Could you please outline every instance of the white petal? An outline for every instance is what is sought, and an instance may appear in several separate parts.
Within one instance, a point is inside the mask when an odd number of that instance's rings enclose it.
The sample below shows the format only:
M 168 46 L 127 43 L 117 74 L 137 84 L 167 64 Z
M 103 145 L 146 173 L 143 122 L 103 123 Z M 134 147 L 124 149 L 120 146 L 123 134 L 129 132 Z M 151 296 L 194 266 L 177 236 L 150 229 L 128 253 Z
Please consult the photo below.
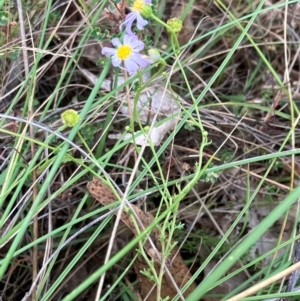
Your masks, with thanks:
M 139 68 L 138 64 L 133 60 L 129 58 L 130 59 L 125 60 L 124 63 L 125 69 L 129 72 L 127 73 L 132 74 L 138 70 Z
M 115 55 L 116 51 L 116 49 L 107 47 L 103 47 L 101 52 L 103 55 L 107 55 L 110 56 Z
M 122 44 L 118 38 L 113 38 L 111 41 L 112 45 L 116 47 L 118 47 L 122 45 Z
M 112 63 L 114 67 L 119 67 L 121 63 L 121 61 L 118 57 L 117 59 L 117 56 L 112 56 Z

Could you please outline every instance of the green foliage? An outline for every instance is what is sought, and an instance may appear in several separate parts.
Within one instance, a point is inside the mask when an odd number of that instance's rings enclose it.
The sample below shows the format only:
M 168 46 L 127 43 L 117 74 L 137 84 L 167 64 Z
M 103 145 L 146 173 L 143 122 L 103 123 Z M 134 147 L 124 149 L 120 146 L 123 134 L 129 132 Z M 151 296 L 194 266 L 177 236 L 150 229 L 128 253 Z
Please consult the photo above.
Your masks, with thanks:
M 12 61 L 16 61 L 20 54 L 21 50 L 22 49 L 18 48 L 16 49 L 12 49 L 14 50 L 10 53 L 9 57 Z
M 224 149 L 220 151 L 219 154 L 220 159 L 220 163 L 227 163 L 231 161 L 234 158 L 234 154 L 230 151 L 226 149 Z
M 51 24 L 56 25 L 62 16 L 60 11 L 58 10 L 54 10 L 56 11 L 51 12 L 49 16 L 49 21 Z
M 108 6 L 109 11 L 114 12 L 116 10 L 115 5 L 111 4 Z
M 8 24 L 9 20 L 9 13 L 4 11 L 0 11 L 0 26 L 3 26 Z
M 226 300 L 253 284 L 269 278 L 285 270 L 291 263 L 287 254 L 263 267 L 264 257 L 273 256 L 283 245 L 289 253 L 291 247 L 299 238 L 297 231 L 299 217 L 294 209 L 300 194 L 297 184 L 299 145 L 299 111 L 293 74 L 298 74 L 292 60 L 285 63 L 285 58 L 295 58 L 298 45 L 290 31 L 295 31 L 290 23 L 285 37 L 278 28 L 287 26 L 273 16 L 271 24 L 264 25 L 269 13 L 292 8 L 296 1 L 280 2 L 266 6 L 263 0 L 255 4 L 240 2 L 233 7 L 217 0 L 218 13 L 204 2 L 187 1 L 189 15 L 179 17 L 192 23 L 183 23 L 184 35 L 168 34 L 163 21 L 173 16 L 165 15 L 167 2 L 152 1 L 154 17 L 143 31 L 137 31 L 147 47 L 157 47 L 165 65 L 150 65 L 152 78 L 145 85 L 141 82 L 139 73 L 133 78 L 125 76 L 124 83 L 116 84 L 113 91 L 103 91 L 103 81 L 114 77 L 110 59 L 100 59 L 99 44 L 103 47 L 113 38 L 123 36 L 118 30 L 122 18 L 100 23 L 106 7 L 117 13 L 114 6 L 104 1 L 93 1 L 87 11 L 74 4 L 71 9 L 51 1 L 23 3 L 24 21 L 13 26 L 12 21 L 20 20 L 13 2 L 0 2 L 1 85 L 0 148 L 0 209 L 1 248 L 5 247 L 5 257 L 0 258 L 0 278 L 3 283 L 14 281 L 12 287 L 20 288 L 10 300 L 22 300 L 25 293 L 34 287 L 30 294 L 37 300 L 46 301 L 60 298 L 64 301 L 79 300 L 99 283 L 99 279 L 103 277 L 104 289 L 98 299 L 103 301 L 115 296 L 121 300 L 134 300 L 132 289 L 126 282 L 133 270 L 132 254 L 144 254 L 142 248 L 135 250 L 145 239 L 145 235 L 127 238 L 122 225 L 112 231 L 115 221 L 107 212 L 107 206 L 102 206 L 90 197 L 86 190 L 86 184 L 93 175 L 100 175 L 120 192 L 120 202 L 141 200 L 141 209 L 150 208 L 156 220 L 150 225 L 161 229 L 160 241 L 167 246 L 163 256 L 167 256 L 177 243 L 168 244 L 168 236 L 183 244 L 182 251 L 188 264 L 193 263 L 192 272 L 199 286 L 186 300 L 193 301 L 203 298 L 216 285 L 226 285 L 228 271 L 248 273 L 250 282 L 237 285 L 232 291 L 219 295 L 220 300 Z M 153 85 L 159 86 L 178 94 L 186 103 L 181 103 L 174 130 L 168 132 L 159 145 L 136 145 L 135 141 L 111 139 L 110 134 L 132 132 L 138 128 L 147 133 L 157 124 L 163 124 L 163 119 L 155 119 L 156 124 L 141 124 L 121 113 L 125 106 L 130 111 L 131 100 Z M 283 237 L 278 237 L 278 246 L 255 257 L 250 256 L 256 243 L 278 220 L 282 224 L 291 224 L 291 233 L 282 228 Z M 83 276 L 87 257 L 93 258 L 88 264 L 92 269 L 67 294 L 61 290 L 77 267 Z M 252 210 L 261 201 L 272 209 L 258 221 L 256 227 L 248 233 L 248 223 L 252 223 Z M 79 115 L 70 129 L 62 125 L 60 114 L 72 107 Z M 280 298 L 279 285 L 267 287 L 250 298 L 259 300 L 273 294 Z M 148 259 L 148 268 L 141 272 L 156 284 L 159 278 L 153 271 L 153 261 Z M 85 52 L 92 43 L 97 44 L 96 57 L 89 61 Z M 208 264 L 215 261 L 219 263 L 208 276 L 205 271 Z M 220 224 L 219 212 L 231 219 L 228 225 Z M 35 287 L 31 270 L 35 269 L 32 263 L 36 264 L 38 276 Z M 85 73 L 90 70 L 97 79 L 94 83 Z M 192 168 L 183 171 L 182 162 L 188 162 Z M 20 28 L 25 28 L 25 39 L 21 41 Z M 113 253 L 107 255 L 107 245 L 113 246 Z M 228 200 L 219 202 L 224 193 L 229 195 Z M 239 171 L 238 178 L 231 173 L 232 169 Z M 184 229 L 184 224 L 193 225 L 192 229 Z M 242 223 L 242 234 L 235 234 Z M 221 172 L 228 181 L 220 180 Z M 162 106 L 169 105 L 163 97 Z M 291 209 L 292 220 L 287 212 Z M 121 78 L 124 70 L 119 68 Z M 6 294 L 12 293 L 9 286 Z
M 108 34 L 108 32 L 106 31 L 103 33 L 102 33 L 100 28 L 98 27 L 97 27 L 92 30 L 90 36 L 91 34 L 91 37 L 99 41 L 103 41 Z
M 147 47 L 149 47 L 153 45 L 153 40 L 151 36 L 145 36 L 143 40 L 143 41 Z
M 222 173 L 220 172 L 207 172 L 209 173 L 205 173 L 203 177 L 201 178 L 207 182 L 214 183 L 218 180 L 219 176 Z M 212 164 L 209 166 L 212 168 L 215 166 Z
M 195 126 L 193 126 L 193 122 L 188 121 L 184 124 L 184 128 L 189 131 L 193 131 L 196 130 Z

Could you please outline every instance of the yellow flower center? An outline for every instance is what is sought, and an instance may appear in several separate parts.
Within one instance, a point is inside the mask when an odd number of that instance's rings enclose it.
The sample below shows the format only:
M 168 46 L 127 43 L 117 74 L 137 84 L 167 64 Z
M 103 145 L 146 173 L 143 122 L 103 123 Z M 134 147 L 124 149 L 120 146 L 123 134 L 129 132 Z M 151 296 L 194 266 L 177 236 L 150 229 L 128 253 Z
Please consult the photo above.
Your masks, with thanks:
M 120 46 L 117 50 L 116 54 L 117 56 L 120 60 L 124 60 L 128 59 L 131 55 L 132 53 L 132 49 L 130 45 L 125 45 L 127 44 Z
M 131 6 L 132 11 L 140 12 L 141 13 L 143 9 L 146 5 L 144 1 L 142 0 L 137 0 L 132 4 L 132 8 Z

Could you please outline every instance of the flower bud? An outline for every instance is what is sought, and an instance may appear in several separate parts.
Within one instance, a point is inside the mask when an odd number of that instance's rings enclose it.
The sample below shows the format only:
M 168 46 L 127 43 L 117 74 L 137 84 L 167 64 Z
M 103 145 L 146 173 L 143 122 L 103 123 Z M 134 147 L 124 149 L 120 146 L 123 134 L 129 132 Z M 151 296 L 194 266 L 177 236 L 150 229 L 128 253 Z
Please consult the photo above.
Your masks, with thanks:
M 149 133 L 150 129 L 150 127 L 149 126 L 145 126 L 144 129 L 145 133 Z
M 148 50 L 148 55 L 150 59 L 154 62 L 158 62 L 159 61 L 161 56 L 160 57 L 160 52 L 156 49 L 154 48 L 152 48 Z
M 131 8 L 132 11 L 138 12 L 143 16 L 147 18 L 151 17 L 152 15 L 152 10 L 151 5 L 150 5 L 144 0 L 136 0 L 134 1 L 133 2 Z
M 181 31 L 182 27 L 182 21 L 180 19 L 176 18 L 172 18 L 167 21 L 167 25 L 173 30 L 173 32 L 177 33 Z
M 141 15 L 147 18 L 150 18 L 152 15 L 152 9 L 150 5 L 144 5 L 142 9 L 141 10 Z
M 61 116 L 62 120 L 65 125 L 69 127 L 73 127 L 80 121 L 80 117 L 78 113 L 74 110 L 70 109 L 65 111 L 61 114 Z

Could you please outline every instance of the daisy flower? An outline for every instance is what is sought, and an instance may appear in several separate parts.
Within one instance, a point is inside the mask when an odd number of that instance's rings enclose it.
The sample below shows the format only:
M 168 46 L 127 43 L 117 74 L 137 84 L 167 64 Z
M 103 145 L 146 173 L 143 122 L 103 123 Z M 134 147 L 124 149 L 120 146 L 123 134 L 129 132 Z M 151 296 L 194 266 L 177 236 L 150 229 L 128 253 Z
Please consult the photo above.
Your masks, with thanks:
M 131 12 L 126 16 L 125 21 L 120 25 L 120 29 L 121 31 L 124 24 L 125 26 L 126 32 L 130 34 L 133 34 L 131 28 L 134 21 L 137 20 L 137 27 L 139 30 L 143 30 L 143 28 L 149 23 L 141 16 L 147 17 L 151 17 L 152 14 L 151 3 L 152 0 L 135 0 L 130 8 Z
M 123 43 L 117 38 L 112 39 L 111 43 L 117 48 L 102 47 L 102 54 L 104 55 L 111 56 L 112 60 L 113 67 L 119 67 L 127 71 L 130 75 L 137 71 L 140 68 L 144 68 L 153 63 L 149 58 L 139 53 L 144 47 L 144 43 L 137 39 L 139 38 L 135 35 L 124 34 Z

